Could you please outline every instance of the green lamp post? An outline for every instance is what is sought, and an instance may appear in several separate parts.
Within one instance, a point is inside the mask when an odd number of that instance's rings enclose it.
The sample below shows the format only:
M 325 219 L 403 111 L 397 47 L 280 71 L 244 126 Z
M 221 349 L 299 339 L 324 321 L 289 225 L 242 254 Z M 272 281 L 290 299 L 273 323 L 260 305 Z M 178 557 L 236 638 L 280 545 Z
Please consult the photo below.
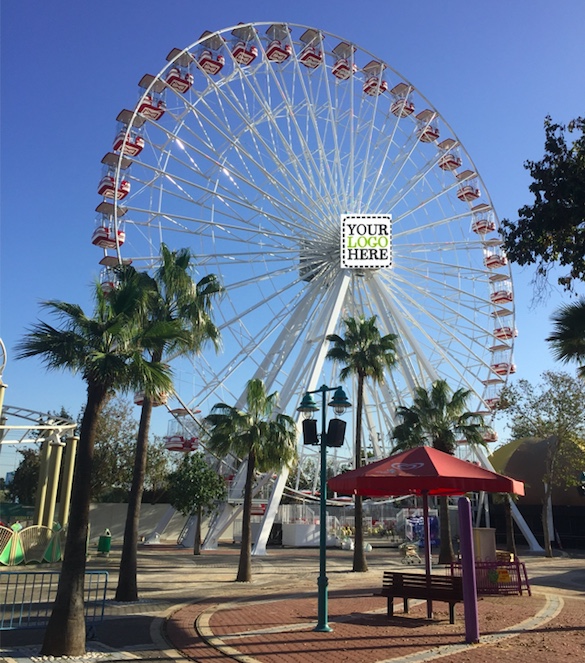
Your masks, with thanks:
M 326 430 L 326 394 L 331 391 L 335 392 L 329 404 L 334 410 L 336 414 L 341 414 L 351 406 L 342 387 L 329 387 L 323 384 L 319 389 L 306 392 L 297 411 L 302 412 L 305 418 L 303 422 L 304 444 L 320 444 L 320 532 L 319 547 L 320 571 L 318 579 L 318 621 L 315 631 L 324 632 L 333 631 L 328 624 L 328 579 L 326 573 L 327 517 L 327 491 L 326 484 L 327 480 L 326 453 L 327 446 L 342 446 L 345 430 L 345 422 L 339 419 L 332 419 L 329 423 L 329 430 Z M 316 433 L 316 423 L 312 416 L 319 408 L 311 394 L 321 393 L 321 429 L 320 440 Z

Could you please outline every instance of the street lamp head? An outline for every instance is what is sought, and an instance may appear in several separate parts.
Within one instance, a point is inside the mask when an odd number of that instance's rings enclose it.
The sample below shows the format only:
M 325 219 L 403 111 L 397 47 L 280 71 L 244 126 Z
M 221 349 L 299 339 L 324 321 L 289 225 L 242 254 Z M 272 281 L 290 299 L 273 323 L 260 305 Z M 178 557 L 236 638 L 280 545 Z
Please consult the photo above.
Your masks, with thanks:
M 347 397 L 342 387 L 338 387 L 335 391 L 334 395 L 332 399 L 328 405 L 333 407 L 336 414 L 341 414 L 347 409 L 351 408 L 352 406 Z
M 319 410 L 319 408 L 315 401 L 311 393 L 305 393 L 300 405 L 297 409 L 297 411 L 302 413 L 305 419 L 311 418 L 311 415 L 315 412 Z

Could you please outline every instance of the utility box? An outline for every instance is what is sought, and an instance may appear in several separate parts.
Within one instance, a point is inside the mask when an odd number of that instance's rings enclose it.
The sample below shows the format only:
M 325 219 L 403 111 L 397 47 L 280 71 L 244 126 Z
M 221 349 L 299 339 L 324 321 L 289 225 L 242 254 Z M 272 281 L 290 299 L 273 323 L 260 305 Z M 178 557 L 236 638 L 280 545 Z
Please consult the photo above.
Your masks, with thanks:
M 495 528 L 474 528 L 473 531 L 474 552 L 475 562 L 497 562 L 496 549 Z

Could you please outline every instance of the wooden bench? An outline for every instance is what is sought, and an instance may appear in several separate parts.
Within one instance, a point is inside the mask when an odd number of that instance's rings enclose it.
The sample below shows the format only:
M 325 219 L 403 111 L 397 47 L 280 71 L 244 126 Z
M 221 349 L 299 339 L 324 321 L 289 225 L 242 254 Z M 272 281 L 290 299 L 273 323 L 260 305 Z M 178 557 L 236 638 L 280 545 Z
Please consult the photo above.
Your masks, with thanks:
M 454 625 L 455 617 L 455 604 L 463 601 L 463 590 L 462 577 L 458 576 L 392 572 L 383 573 L 383 584 L 381 595 L 387 597 L 388 605 L 388 616 L 393 617 L 394 598 L 403 598 L 404 613 L 408 613 L 408 599 L 422 599 L 427 601 L 427 617 L 432 619 L 432 600 L 448 602 L 449 606 L 449 622 Z

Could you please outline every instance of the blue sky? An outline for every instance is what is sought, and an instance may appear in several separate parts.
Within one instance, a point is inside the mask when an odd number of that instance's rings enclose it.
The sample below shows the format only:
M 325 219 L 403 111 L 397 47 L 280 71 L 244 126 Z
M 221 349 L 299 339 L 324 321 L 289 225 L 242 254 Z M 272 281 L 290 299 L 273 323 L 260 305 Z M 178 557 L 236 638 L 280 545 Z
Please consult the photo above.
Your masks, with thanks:
M 585 112 L 585 44 L 581 30 L 585 22 L 585 4 L 580 0 L 563 0 L 555 5 L 543 0 L 474 2 L 421 0 L 411 4 L 386 1 L 313 0 L 204 3 L 184 0 L 62 1 L 49 2 L 23 0 L 1 3 L 1 249 L 0 334 L 8 350 L 8 364 L 2 380 L 8 385 L 5 403 L 41 411 L 56 410 L 63 405 L 76 414 L 85 400 L 83 383 L 67 374 L 49 374 L 34 360 L 14 361 L 13 349 L 26 327 L 40 317 L 39 302 L 53 298 L 78 303 L 90 309 L 90 285 L 99 275 L 95 248 L 90 244 L 102 157 L 111 147 L 117 113 L 137 100 L 137 83 L 144 73 L 160 71 L 171 48 L 192 45 L 205 29 L 215 30 L 244 21 L 290 22 L 323 29 L 372 52 L 410 80 L 430 100 L 456 132 L 483 178 L 500 218 L 515 217 L 518 208 L 531 201 L 528 190 L 529 176 L 522 163 L 527 159 L 540 159 L 543 153 L 543 118 L 548 114 L 561 123 Z M 544 338 L 550 331 L 550 312 L 569 297 L 555 289 L 546 303 L 531 308 L 531 269 L 513 268 L 519 335 L 515 352 L 517 377 L 536 381 L 543 370 L 560 367 L 553 362 Z M 0 456 L 0 476 L 14 468 L 14 454 L 2 449 Z M 164 421 L 154 423 L 163 432 Z

